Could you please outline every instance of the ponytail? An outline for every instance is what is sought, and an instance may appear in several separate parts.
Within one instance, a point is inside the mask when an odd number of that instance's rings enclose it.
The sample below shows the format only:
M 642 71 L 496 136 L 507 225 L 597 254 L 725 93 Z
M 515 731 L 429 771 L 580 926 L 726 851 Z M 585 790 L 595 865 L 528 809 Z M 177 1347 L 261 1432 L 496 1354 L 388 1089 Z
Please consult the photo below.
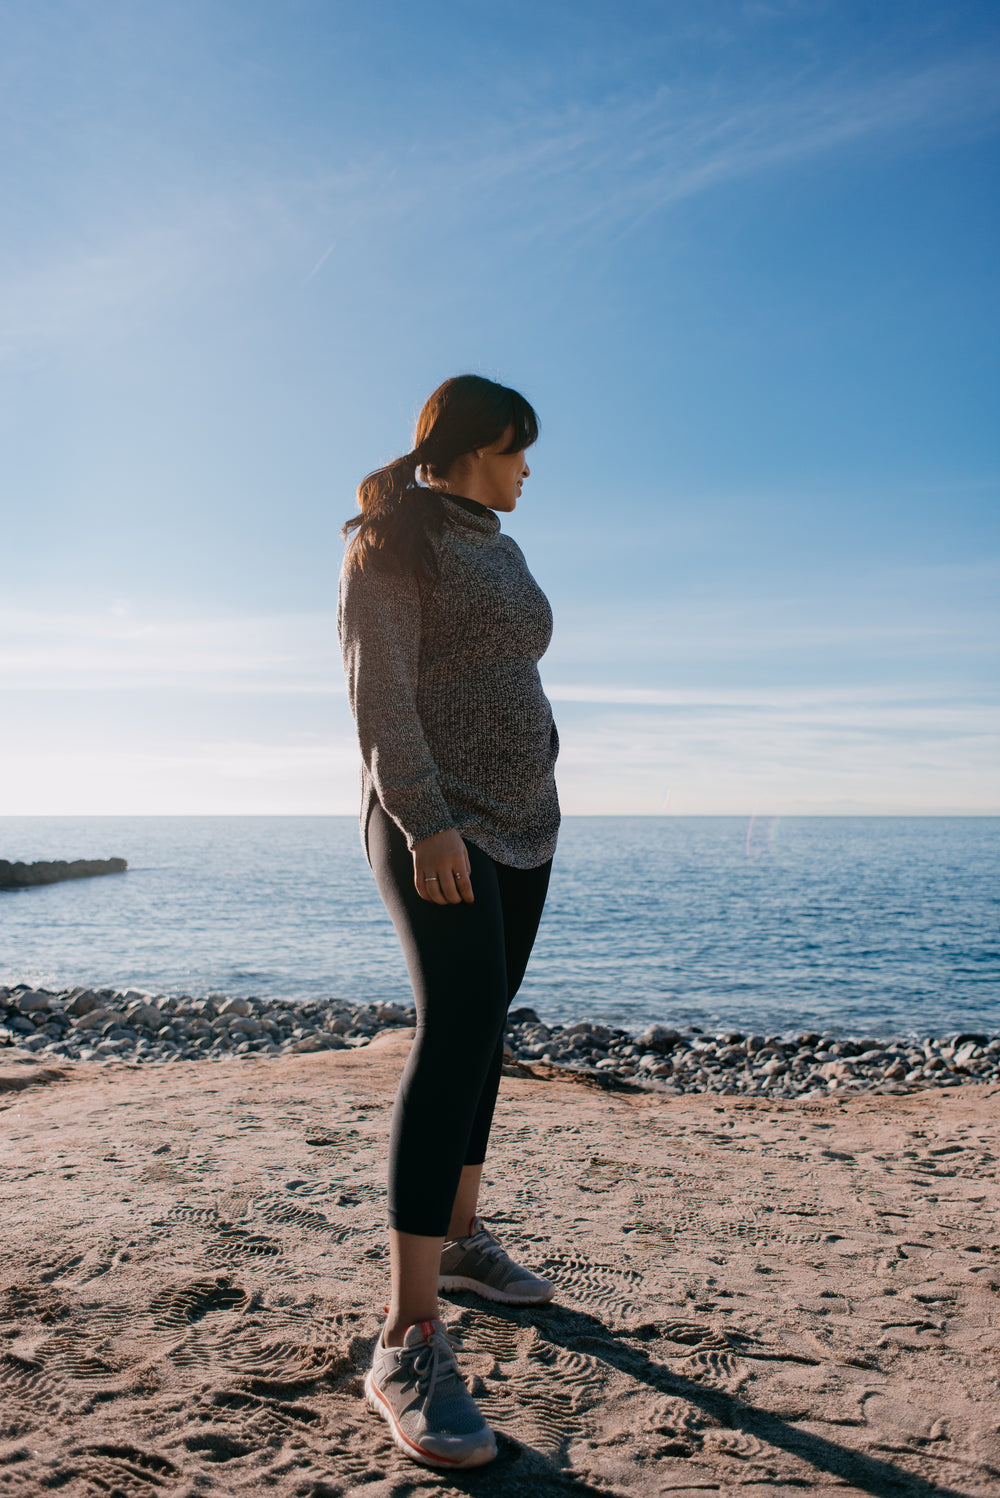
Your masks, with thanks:
M 434 583 L 437 576 L 436 540 L 443 526 L 444 514 L 441 499 L 435 491 L 418 485 L 416 475 L 422 465 L 419 448 L 368 474 L 359 486 L 357 493 L 360 513 L 344 523 L 342 534 L 348 542 L 348 565 L 361 571 L 373 564 L 394 572 L 414 571 L 421 585 Z

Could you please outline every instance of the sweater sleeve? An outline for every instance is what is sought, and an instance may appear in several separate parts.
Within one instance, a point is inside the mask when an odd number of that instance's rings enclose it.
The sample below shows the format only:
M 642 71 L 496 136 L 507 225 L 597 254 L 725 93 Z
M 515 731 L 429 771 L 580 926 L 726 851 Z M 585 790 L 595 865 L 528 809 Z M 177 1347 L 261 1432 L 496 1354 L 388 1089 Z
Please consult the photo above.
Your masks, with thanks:
M 410 850 L 418 841 L 455 826 L 455 820 L 441 793 L 437 768 L 426 739 L 416 702 L 421 621 L 420 595 L 415 579 L 372 568 L 365 571 L 345 568 L 341 575 L 338 615 L 338 628 L 351 707 L 356 723 L 362 756 L 381 805 L 404 833 Z

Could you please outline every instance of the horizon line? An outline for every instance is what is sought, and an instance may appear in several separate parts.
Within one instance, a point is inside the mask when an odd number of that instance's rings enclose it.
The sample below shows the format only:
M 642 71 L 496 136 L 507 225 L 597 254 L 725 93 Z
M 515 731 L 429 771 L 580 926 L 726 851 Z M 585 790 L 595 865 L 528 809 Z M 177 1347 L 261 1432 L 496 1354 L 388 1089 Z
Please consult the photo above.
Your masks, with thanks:
M 885 819 L 914 820 L 920 819 L 979 820 L 1000 819 L 1000 808 L 980 811 L 883 811 L 795 812 L 757 810 L 737 812 L 658 811 L 642 812 L 563 812 L 561 820 L 604 819 L 680 820 L 715 819 L 760 821 L 806 819 Z M 176 818 L 225 819 L 319 819 L 360 821 L 358 812 L 174 812 L 0 812 L 0 820 L 59 819 L 83 820 Z

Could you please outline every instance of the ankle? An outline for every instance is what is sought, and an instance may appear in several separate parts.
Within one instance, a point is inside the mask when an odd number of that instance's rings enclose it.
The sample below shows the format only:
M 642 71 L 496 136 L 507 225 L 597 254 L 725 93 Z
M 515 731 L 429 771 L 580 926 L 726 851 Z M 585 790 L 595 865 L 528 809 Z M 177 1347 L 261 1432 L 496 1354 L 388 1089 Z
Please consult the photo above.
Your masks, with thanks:
M 412 1326 L 424 1321 L 428 1322 L 438 1317 L 438 1307 L 434 1306 L 423 1315 L 407 1315 L 390 1313 L 385 1322 L 382 1333 L 382 1342 L 385 1347 L 399 1347 L 403 1345 L 408 1330 Z
M 476 1213 L 470 1214 L 455 1214 L 449 1224 L 447 1236 L 449 1240 L 464 1238 L 471 1236 Z

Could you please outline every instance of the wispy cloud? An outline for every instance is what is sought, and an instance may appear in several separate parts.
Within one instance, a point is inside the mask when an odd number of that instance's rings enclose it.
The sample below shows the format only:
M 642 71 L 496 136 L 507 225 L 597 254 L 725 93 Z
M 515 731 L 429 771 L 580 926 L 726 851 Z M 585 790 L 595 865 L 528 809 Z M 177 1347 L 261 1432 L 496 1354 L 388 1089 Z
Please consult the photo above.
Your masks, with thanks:
M 711 701 L 630 703 L 597 687 L 581 701 L 578 693 L 555 701 L 563 748 L 556 768 L 561 800 L 567 814 L 750 814 L 754 809 L 773 814 L 1000 814 L 1000 760 L 996 712 L 987 704 L 959 704 L 929 692 L 924 700 L 879 703 L 872 693 L 781 694 L 749 704 L 737 693 Z M 83 720 L 74 714 L 49 727 L 30 711 L 30 699 L 21 696 L 4 752 L 4 772 L 0 779 L 0 814 L 356 813 L 359 751 L 344 700 L 333 717 L 291 718 L 283 711 L 255 717 L 244 733 L 182 709 L 167 735 L 125 692 L 90 705 Z
M 0 689 L 36 692 L 87 692 L 154 687 L 196 692 L 326 696 L 345 692 L 337 645 L 335 616 L 329 613 L 167 621 L 142 619 L 119 600 L 102 613 L 43 612 L 18 609 L 0 609 Z
M 655 814 L 665 809 L 676 813 L 745 815 L 756 809 L 775 814 L 1000 814 L 1000 760 L 996 714 L 927 703 L 919 711 L 880 709 L 867 702 L 850 711 L 843 702 L 836 712 L 807 704 L 797 710 L 787 705 L 759 712 L 719 708 L 678 712 L 590 705 L 558 711 L 563 747 L 558 769 L 561 802 L 568 813 Z
M 519 212 L 511 215 L 510 238 L 527 242 L 591 231 L 607 238 L 635 227 L 648 215 L 707 192 L 851 148 L 914 150 L 932 135 L 939 140 L 952 131 L 995 127 L 1000 110 L 995 85 L 998 59 L 967 56 L 909 72 L 903 70 L 860 78 L 849 76 L 760 79 L 734 93 L 709 96 L 709 91 L 663 87 L 644 97 L 576 105 L 561 111 L 542 111 L 435 150 L 422 140 L 409 146 L 404 182 L 396 176 L 398 161 L 372 161 L 364 191 L 351 205 L 355 217 L 405 217 L 431 201 L 446 218 L 450 202 L 467 214 L 470 202 L 517 201 Z M 334 247 L 326 248 L 310 274 L 317 273 Z M 320 179 L 316 182 L 318 200 L 326 196 Z
M 161 300 L 188 276 L 196 253 L 191 239 L 180 230 L 165 227 L 146 229 L 124 239 L 112 238 L 104 247 L 81 250 L 76 247 L 42 265 L 35 265 L 7 275 L 0 283 L 0 357 L 6 358 L 84 333 L 92 336 L 108 329 L 109 318 L 117 325 L 134 313 L 137 307 Z
M 10 236 L 0 268 L 0 361 L 13 362 L 65 344 L 82 343 L 91 348 L 144 329 L 151 318 L 214 286 L 252 280 L 288 250 L 290 235 L 298 245 L 299 226 L 290 216 L 293 205 L 267 182 L 238 193 L 225 184 L 214 193 L 199 179 L 165 208 L 161 200 L 145 209 L 140 202 L 122 202 L 119 217 L 109 213 L 81 220 L 78 234 L 72 241 L 59 234 L 43 258 L 31 246 L 18 253 L 15 236 Z
M 756 688 L 774 680 L 776 670 L 784 681 L 808 690 L 822 671 L 822 682 L 853 679 L 861 685 L 876 680 L 907 692 L 926 679 L 994 683 L 1000 645 L 996 629 L 1000 563 L 986 555 L 968 564 L 877 565 L 866 561 L 818 575 L 807 591 L 792 568 L 788 579 L 715 580 L 709 587 L 710 565 L 706 562 L 692 569 L 691 576 L 669 574 L 654 591 L 647 580 L 612 595 L 599 576 L 586 574 L 596 601 L 583 605 L 573 596 L 557 601 L 555 637 L 544 665 L 552 681 L 615 682 L 619 688 L 664 688 L 689 682 L 693 671 L 710 690 L 740 682 Z M 618 576 L 628 580 L 630 568 L 623 562 Z
M 696 717 L 704 722 L 724 720 L 727 727 L 765 721 L 773 728 L 806 721 L 818 726 L 906 732 L 912 729 L 946 734 L 993 733 L 1000 739 L 1000 701 L 996 692 L 959 691 L 952 680 L 906 687 L 884 683 L 868 687 L 849 684 L 807 688 L 677 690 L 597 684 L 568 685 L 545 682 L 549 701 L 615 708 L 646 708 L 660 710 L 660 722 Z
M 99 613 L 46 614 L 9 609 L 0 614 L 0 681 L 19 728 L 4 747 L 4 809 L 8 812 L 354 811 L 357 797 L 358 750 L 343 688 L 333 616 L 328 613 L 175 621 L 147 620 L 120 598 Z M 746 814 L 756 806 L 780 813 L 1000 811 L 1000 711 L 995 690 L 944 675 L 909 683 L 893 679 L 769 685 L 739 679 L 666 688 L 640 679 L 628 685 L 592 671 L 580 682 L 545 679 L 563 739 L 558 782 L 568 812 L 658 813 L 668 795 L 672 812 Z
M 288 163 L 285 172 L 238 187 L 221 178 L 213 192 L 200 162 L 186 199 L 181 185 L 166 216 L 161 201 L 143 217 L 142 204 L 130 204 L 128 223 L 81 221 L 79 239 L 38 263 L 33 251 L 20 262 L 10 245 L 0 272 L 0 359 L 22 358 L 66 340 L 115 338 L 194 291 L 238 277 L 251 280 L 279 267 L 303 281 L 332 272 L 343 254 L 355 257 L 375 227 L 425 217 L 430 204 L 440 233 L 451 233 L 476 205 L 500 226 L 490 230 L 497 254 L 543 240 L 562 242 L 583 234 L 608 239 L 632 229 L 648 216 L 687 199 L 860 144 L 911 150 L 929 135 L 991 126 L 997 116 L 995 60 L 981 57 L 952 60 L 923 70 L 863 78 L 773 79 L 721 96 L 665 87 L 646 96 L 529 112 L 451 142 L 408 135 L 364 153 L 348 168 Z M 501 203 L 518 203 L 518 212 L 497 213 Z
M 357 810 L 357 749 L 348 739 L 299 742 L 241 738 L 179 740 L 160 746 L 139 730 L 122 739 L 72 745 L 55 741 L 12 748 L 5 756 L 5 772 L 0 785 L 0 815 L 247 815 L 352 814 Z
M 911 73 L 897 73 L 856 81 L 841 77 L 818 83 L 772 84 L 763 95 L 708 112 L 696 110 L 685 118 L 669 95 L 645 107 L 632 122 L 622 121 L 622 132 L 634 135 L 631 169 L 622 188 L 609 206 L 622 219 L 661 208 L 728 182 L 768 173 L 858 144 L 911 149 L 920 146 L 928 135 L 997 121 L 996 62 L 977 58 L 943 63 Z

